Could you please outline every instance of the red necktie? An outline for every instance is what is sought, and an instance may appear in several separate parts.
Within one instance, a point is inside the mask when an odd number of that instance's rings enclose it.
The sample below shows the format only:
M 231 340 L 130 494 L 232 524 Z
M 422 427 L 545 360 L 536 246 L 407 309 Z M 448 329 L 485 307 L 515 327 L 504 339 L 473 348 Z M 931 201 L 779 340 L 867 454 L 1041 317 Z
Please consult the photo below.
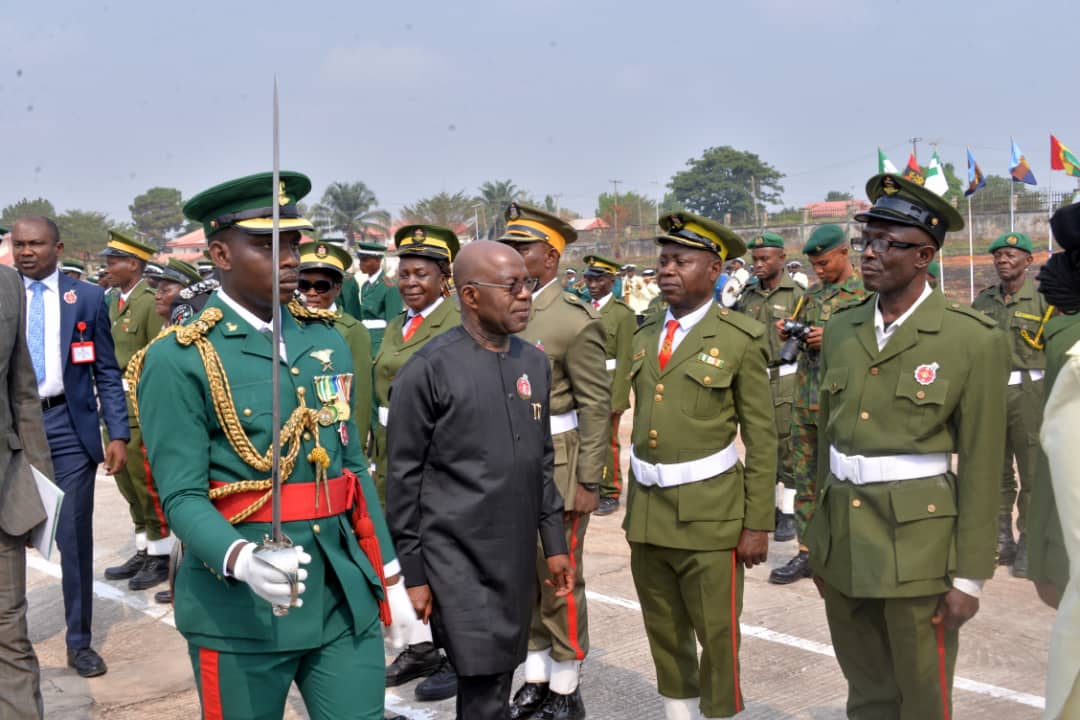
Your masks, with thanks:
M 121 298 L 118 298 L 118 312 L 122 312 L 124 308 L 125 304 L 125 300 L 123 297 L 119 297 Z
M 417 329 L 423 321 L 423 316 L 419 314 L 412 316 L 404 331 L 403 340 L 407 342 L 414 334 Z
M 666 322 L 666 331 L 659 353 L 658 360 L 660 369 L 664 370 L 673 352 L 673 342 L 675 333 L 679 326 L 679 321 L 673 319 Z
M 600 308 L 600 304 L 598 300 L 593 300 L 592 304 L 595 309 L 599 310 Z

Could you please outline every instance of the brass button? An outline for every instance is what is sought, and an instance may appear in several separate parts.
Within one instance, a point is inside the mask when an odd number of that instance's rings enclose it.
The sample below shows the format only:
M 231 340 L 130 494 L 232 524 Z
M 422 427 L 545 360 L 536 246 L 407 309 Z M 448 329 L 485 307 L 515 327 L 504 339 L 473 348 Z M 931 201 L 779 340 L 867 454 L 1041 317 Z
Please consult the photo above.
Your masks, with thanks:
M 662 393 L 664 390 L 664 386 L 661 382 L 660 384 L 657 384 L 655 389 L 657 393 Z
M 320 534 L 321 529 L 319 524 L 315 523 L 312 527 L 314 533 L 316 534 Z
M 872 376 L 876 376 L 880 374 L 880 370 L 878 367 L 875 367 L 871 368 L 870 373 Z
M 297 396 L 301 398 L 305 396 L 307 390 L 303 387 L 298 387 L 296 390 Z
M 662 400 L 662 395 L 658 394 L 657 393 L 654 397 L 655 402 L 661 402 Z
M 296 376 L 300 374 L 300 372 L 299 368 L 293 367 L 290 371 L 292 375 Z
M 916 392 L 916 397 L 919 399 L 924 399 L 926 395 L 924 391 L 920 390 Z
M 857 498 L 852 500 L 852 507 L 857 508 L 861 507 L 861 503 L 862 504 L 860 499 Z
M 721 310 L 721 315 L 725 315 L 725 316 L 729 314 L 729 310 L 725 308 Z
M 869 419 L 871 414 L 867 411 L 862 411 L 860 414 L 860 418 L 865 421 Z
M 703 383 L 708 386 L 712 384 L 712 380 L 711 376 L 705 376 L 703 379 Z
M 243 411 L 244 416 L 249 417 L 252 415 L 252 410 L 249 408 L 245 408 Z
M 312 437 L 310 433 L 305 431 L 303 434 L 303 440 L 307 441 L 311 440 Z
M 657 446 L 657 441 L 655 440 L 649 440 L 647 444 L 648 444 L 648 447 L 652 448 L 656 448 Z
M 936 512 L 936 505 L 934 504 L 929 504 L 927 507 L 927 512 L 932 513 Z
M 655 430 L 650 430 L 648 434 L 649 437 L 654 439 L 658 437 L 658 432 Z

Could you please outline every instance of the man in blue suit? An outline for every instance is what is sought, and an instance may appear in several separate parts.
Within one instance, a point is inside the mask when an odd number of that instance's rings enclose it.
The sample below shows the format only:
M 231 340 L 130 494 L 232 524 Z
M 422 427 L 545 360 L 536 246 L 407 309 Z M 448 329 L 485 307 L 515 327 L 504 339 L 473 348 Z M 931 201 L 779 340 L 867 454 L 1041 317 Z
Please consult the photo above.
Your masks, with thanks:
M 67 632 L 68 664 L 85 678 L 105 674 L 106 664 L 91 646 L 93 544 L 92 521 L 95 475 L 98 464 L 103 462 L 110 475 L 124 468 L 129 434 L 126 404 L 120 371 L 116 359 L 103 288 L 71 278 L 58 271 L 58 259 L 63 247 L 56 224 L 45 216 L 18 219 L 11 232 L 12 252 L 26 288 L 27 327 L 26 338 L 35 372 L 56 483 L 65 493 L 57 529 L 57 543 L 61 552 L 62 584 Z M 98 412 L 112 438 L 103 452 Z

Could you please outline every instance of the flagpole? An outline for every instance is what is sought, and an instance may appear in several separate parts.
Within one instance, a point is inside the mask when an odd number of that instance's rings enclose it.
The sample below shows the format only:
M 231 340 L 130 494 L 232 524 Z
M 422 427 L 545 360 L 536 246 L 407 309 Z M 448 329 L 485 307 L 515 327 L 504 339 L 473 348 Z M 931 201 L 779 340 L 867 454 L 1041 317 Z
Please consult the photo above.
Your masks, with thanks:
M 970 302 L 974 301 L 975 294 L 974 289 L 974 260 L 973 237 L 973 227 L 971 203 L 971 198 L 969 195 L 968 200 L 968 215 L 969 243 L 969 268 Z
M 1052 187 L 1053 169 L 1049 170 L 1048 191 L 1048 220 L 1053 214 L 1054 209 L 1053 204 Z M 1053 231 L 1048 222 L 1048 249 L 1051 254 L 1053 253 Z
M 1014 185 L 1016 181 L 1010 177 L 1009 215 L 1010 232 L 1014 232 Z

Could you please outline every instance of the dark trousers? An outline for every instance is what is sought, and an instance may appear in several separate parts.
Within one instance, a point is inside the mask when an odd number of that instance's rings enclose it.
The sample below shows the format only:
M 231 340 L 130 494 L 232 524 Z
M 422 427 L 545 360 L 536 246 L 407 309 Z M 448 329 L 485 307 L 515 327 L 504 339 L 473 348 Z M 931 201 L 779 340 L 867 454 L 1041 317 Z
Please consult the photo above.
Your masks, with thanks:
M 45 410 L 44 417 L 46 434 L 50 449 L 55 475 L 54 481 L 65 494 L 56 531 L 56 541 L 61 555 L 62 585 L 67 630 L 66 643 L 69 650 L 89 647 L 91 642 L 93 561 L 92 515 L 94 499 L 94 485 L 97 465 L 86 452 L 80 441 L 65 404 Z
M 0 530 L 0 717 L 15 720 L 39 720 L 44 716 L 39 677 L 39 664 L 28 634 L 26 591 L 26 536 L 13 537 Z
M 457 720 L 506 720 L 509 716 L 509 700 L 512 678 L 512 671 L 498 674 L 458 677 L 457 710 Z

